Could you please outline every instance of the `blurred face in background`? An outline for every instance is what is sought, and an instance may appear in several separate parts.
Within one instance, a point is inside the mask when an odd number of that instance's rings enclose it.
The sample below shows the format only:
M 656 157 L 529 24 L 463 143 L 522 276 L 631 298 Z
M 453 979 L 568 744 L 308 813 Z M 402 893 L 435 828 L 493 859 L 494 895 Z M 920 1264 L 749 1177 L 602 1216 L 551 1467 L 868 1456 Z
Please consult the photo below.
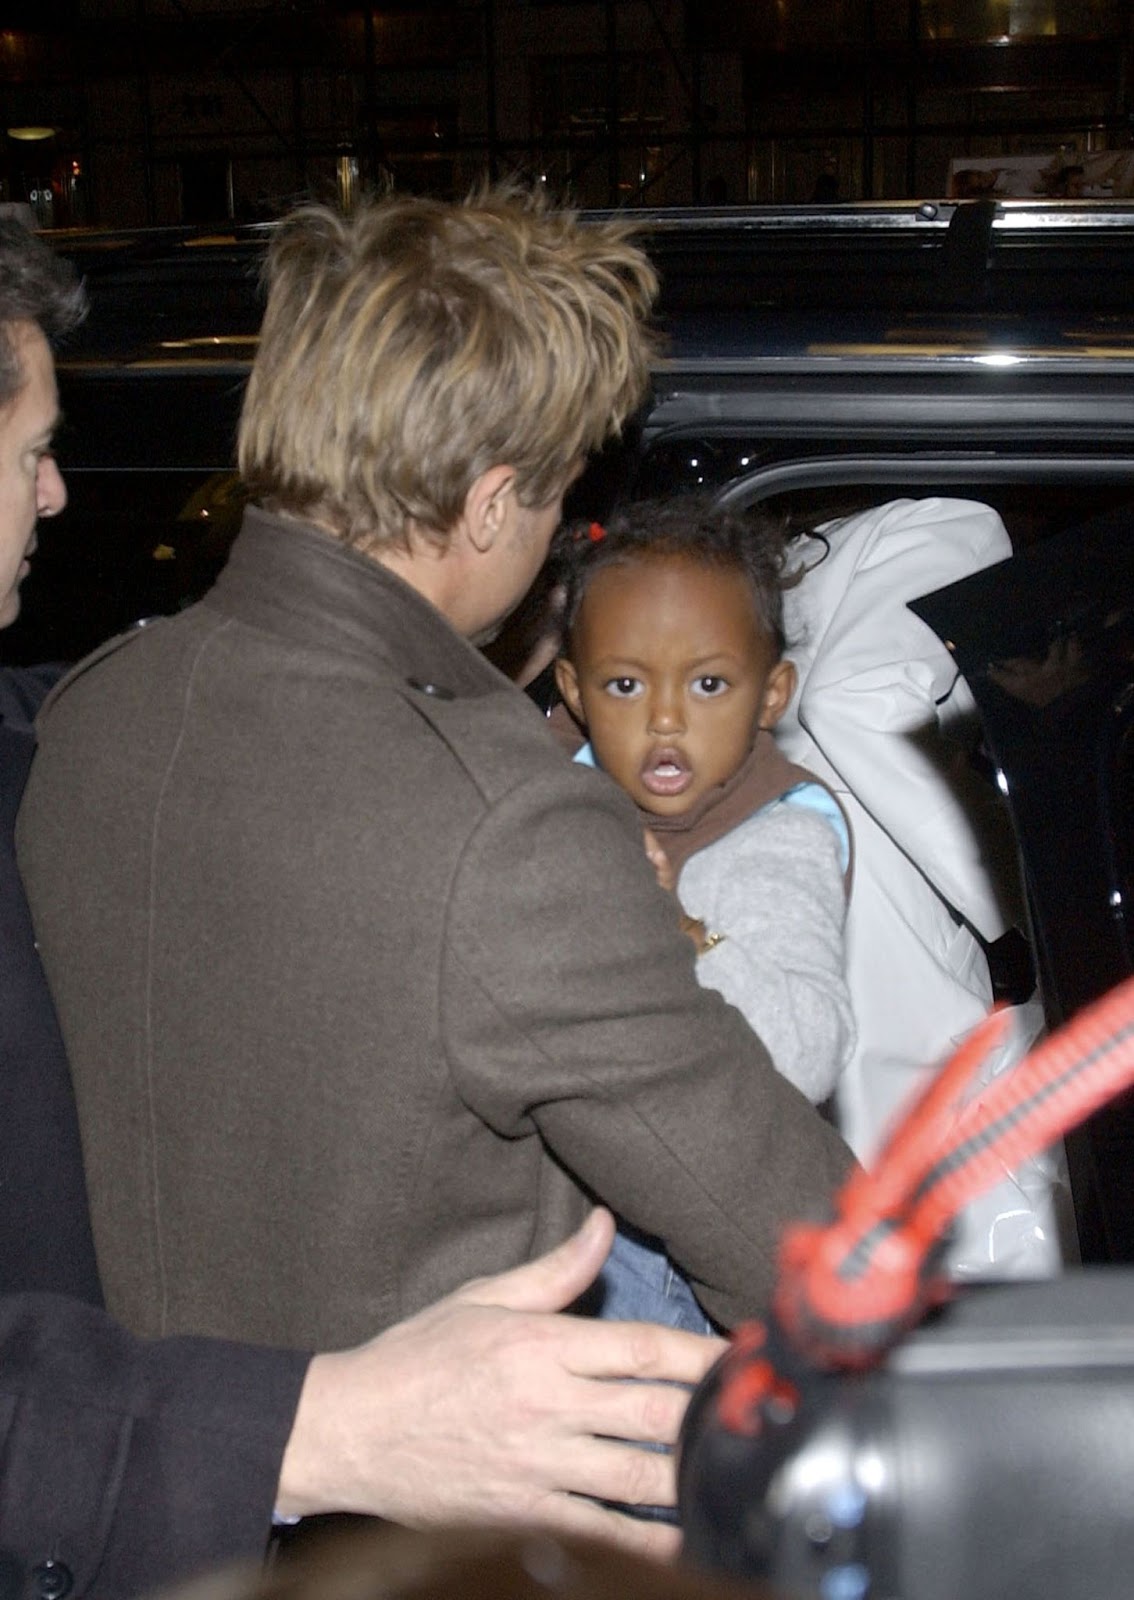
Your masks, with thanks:
M 59 409 L 52 354 L 46 339 L 35 322 L 14 323 L 8 330 L 24 379 L 17 393 L 0 410 L 0 628 L 15 621 L 20 608 L 19 585 L 30 569 L 30 559 L 36 547 L 36 525 L 39 518 L 57 515 L 66 505 L 67 493 L 50 445 L 59 420 Z

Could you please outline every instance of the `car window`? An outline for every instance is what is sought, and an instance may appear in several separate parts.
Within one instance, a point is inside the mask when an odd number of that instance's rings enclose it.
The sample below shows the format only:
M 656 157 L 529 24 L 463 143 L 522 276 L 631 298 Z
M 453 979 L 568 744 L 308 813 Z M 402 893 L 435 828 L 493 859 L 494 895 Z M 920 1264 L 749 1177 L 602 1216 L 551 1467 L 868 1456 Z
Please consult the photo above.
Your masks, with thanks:
M 1073 453 L 1053 447 L 1048 455 L 1031 448 L 1026 452 L 997 451 L 995 461 L 970 451 L 833 450 L 811 446 L 775 449 L 757 435 L 716 437 L 698 434 L 661 440 L 645 453 L 635 472 L 633 493 L 642 498 L 694 490 L 709 490 L 739 508 L 758 504 L 783 518 L 785 526 L 798 533 L 889 499 L 938 495 L 975 500 L 992 505 L 1003 518 L 1015 548 L 1021 548 L 1109 510 L 1134 507 L 1134 460 L 1103 453 Z

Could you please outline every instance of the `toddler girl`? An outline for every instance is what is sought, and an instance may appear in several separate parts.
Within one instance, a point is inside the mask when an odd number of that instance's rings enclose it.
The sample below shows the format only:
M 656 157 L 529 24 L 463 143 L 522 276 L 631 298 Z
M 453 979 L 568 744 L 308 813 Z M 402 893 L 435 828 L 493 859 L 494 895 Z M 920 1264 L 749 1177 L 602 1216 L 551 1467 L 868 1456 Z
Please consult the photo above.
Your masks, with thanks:
M 563 654 L 557 664 L 558 691 L 588 740 L 576 757 L 598 765 L 636 801 L 648 852 L 662 887 L 674 891 L 682 926 L 696 947 L 698 979 L 738 1007 L 766 1045 L 777 1068 L 816 1104 L 828 1098 L 853 1046 L 853 1019 L 843 971 L 843 929 L 851 849 L 846 821 L 833 795 L 805 770 L 789 764 L 771 736 L 794 691 L 795 669 L 783 657 L 783 541 L 773 524 L 728 512 L 698 495 L 631 506 L 607 522 L 562 535 L 557 552 L 566 589 Z M 621 1232 L 606 1277 L 605 1317 L 642 1317 L 700 1329 L 707 1325 L 683 1279 L 650 1241 Z

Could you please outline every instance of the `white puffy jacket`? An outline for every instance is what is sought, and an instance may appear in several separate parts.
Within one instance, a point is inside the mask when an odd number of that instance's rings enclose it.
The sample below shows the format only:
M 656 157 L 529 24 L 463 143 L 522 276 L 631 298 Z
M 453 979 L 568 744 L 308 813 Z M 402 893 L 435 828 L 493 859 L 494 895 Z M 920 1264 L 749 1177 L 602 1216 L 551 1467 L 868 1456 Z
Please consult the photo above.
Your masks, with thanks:
M 1000 517 L 987 506 L 959 499 L 894 500 L 824 527 L 793 547 L 808 574 L 787 597 L 788 649 L 800 675 L 796 696 L 776 734 L 789 759 L 811 769 L 837 791 L 850 817 L 855 843 L 854 878 L 846 928 L 848 979 L 858 1030 L 858 1045 L 837 1090 L 841 1128 L 859 1157 L 868 1164 L 896 1110 L 988 1010 L 992 996 L 984 951 L 966 923 L 991 942 L 1018 918 L 1015 852 L 1001 807 L 948 739 L 948 724 L 975 716 L 971 697 L 946 648 L 905 603 L 1012 554 Z M 1054 1203 L 1061 1164 L 1054 1153 L 1010 1175 L 968 1209 L 950 1254 L 957 1276 L 1043 1276 L 1057 1271 L 1062 1259 Z M 1037 1002 L 1016 1009 L 1013 1041 L 991 1070 L 1003 1071 L 1023 1054 L 1043 1023 Z

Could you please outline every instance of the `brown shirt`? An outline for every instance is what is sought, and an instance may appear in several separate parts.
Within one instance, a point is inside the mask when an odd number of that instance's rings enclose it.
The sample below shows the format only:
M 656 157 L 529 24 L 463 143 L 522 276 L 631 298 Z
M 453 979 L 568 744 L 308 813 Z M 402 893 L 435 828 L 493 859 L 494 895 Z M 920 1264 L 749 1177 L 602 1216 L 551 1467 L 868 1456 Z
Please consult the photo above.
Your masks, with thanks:
M 385 570 L 314 529 L 252 510 L 219 584 L 205 601 L 83 664 L 49 705 L 19 831 L 20 860 L 75 1074 L 100 1264 L 111 1309 L 142 1333 L 200 1332 L 304 1346 L 350 1342 L 398 1319 L 469 1277 L 516 1264 L 564 1237 L 595 1194 L 666 1244 L 715 1317 L 727 1324 L 763 1305 L 782 1221 L 819 1210 L 849 1162 L 839 1138 L 779 1075 L 737 1011 L 696 983 L 693 954 L 642 852 L 638 819 L 627 797 L 570 764 L 531 705 L 424 601 Z

